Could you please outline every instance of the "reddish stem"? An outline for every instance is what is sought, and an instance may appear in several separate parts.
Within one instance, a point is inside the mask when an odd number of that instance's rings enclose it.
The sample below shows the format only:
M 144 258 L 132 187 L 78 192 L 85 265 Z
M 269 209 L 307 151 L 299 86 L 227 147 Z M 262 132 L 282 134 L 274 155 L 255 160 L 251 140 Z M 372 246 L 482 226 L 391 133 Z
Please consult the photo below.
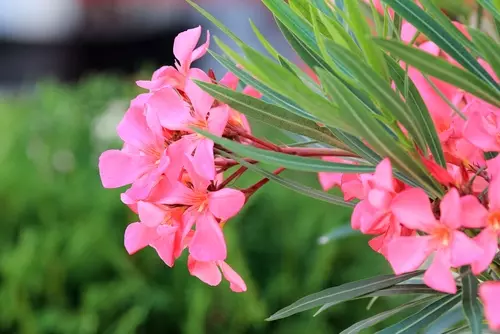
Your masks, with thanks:
M 267 178 L 265 178 L 263 179 L 251 186 L 246 189 L 242 190 L 246 195 L 247 200 L 252 195 L 263 186 L 269 182 L 271 180 Z M 281 167 L 279 168 L 273 172 L 274 175 L 278 175 L 279 174 L 285 170 L 285 168 Z
M 244 173 L 248 168 L 244 166 L 241 166 L 240 168 L 226 178 L 221 184 L 217 186 L 217 190 L 223 189 L 226 186 L 232 181 L 236 179 Z

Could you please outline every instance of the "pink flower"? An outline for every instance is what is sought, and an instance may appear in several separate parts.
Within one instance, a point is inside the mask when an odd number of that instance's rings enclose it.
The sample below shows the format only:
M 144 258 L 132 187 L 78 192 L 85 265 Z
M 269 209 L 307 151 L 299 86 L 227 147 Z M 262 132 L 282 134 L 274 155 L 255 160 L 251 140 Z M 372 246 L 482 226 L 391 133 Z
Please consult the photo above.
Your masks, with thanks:
M 142 88 L 148 89 L 152 92 L 156 91 L 165 87 L 171 87 L 183 90 L 187 78 L 191 77 L 192 73 L 199 70 L 190 68 L 192 63 L 206 54 L 209 46 L 209 41 L 210 35 L 207 30 L 207 39 L 205 43 L 197 48 L 196 47 L 201 35 L 201 26 L 180 33 L 174 40 L 174 54 L 177 60 L 175 67 L 169 66 L 162 67 L 156 71 L 154 73 L 151 81 L 137 81 L 137 85 Z
M 120 137 L 125 143 L 122 150 L 110 150 L 103 152 L 99 159 L 99 169 L 102 182 L 105 188 L 116 188 L 131 184 L 136 191 L 146 196 L 156 184 L 159 180 L 162 174 L 167 171 L 170 161 L 166 148 L 163 130 L 156 115 L 151 113 L 145 113 L 144 109 L 144 105 L 150 94 L 142 94 L 132 101 L 130 106 L 123 119 L 118 126 L 117 130 Z
M 349 201 L 355 198 L 362 199 L 364 198 L 365 191 L 363 183 L 360 177 L 368 177 L 369 174 L 362 176 L 358 174 L 347 174 L 341 173 L 323 172 L 319 172 L 318 175 L 319 181 L 324 191 L 327 191 L 332 188 L 336 186 L 340 187 L 344 195 L 344 200 Z M 349 164 L 353 164 L 352 160 L 348 160 L 336 157 L 323 157 L 322 160 L 333 162 Z
M 126 228 L 124 242 L 127 253 L 132 254 L 149 245 L 154 248 L 161 259 L 171 268 L 174 264 L 175 259 L 179 257 L 184 247 L 182 243 L 182 209 L 171 209 L 145 202 L 139 202 L 137 205 L 140 222 L 132 223 Z
M 481 284 L 479 288 L 479 294 L 485 309 L 485 316 L 489 324 L 489 327 L 493 330 L 500 330 L 500 282 L 495 282 L 489 281 Z
M 214 99 L 209 95 L 200 89 L 193 81 L 189 80 L 186 84 L 185 92 L 188 98 L 190 103 L 185 102 L 182 98 L 174 89 L 167 87 L 155 92 L 148 101 L 148 109 L 158 115 L 161 125 L 170 130 L 181 131 L 186 132 L 180 140 L 185 151 L 184 152 L 190 154 L 194 152 L 195 168 L 197 173 L 210 180 L 215 179 L 215 166 L 213 148 L 215 142 L 198 134 L 193 132 L 192 127 L 200 128 L 217 136 L 222 136 L 228 120 L 229 115 L 228 106 L 224 105 L 213 107 Z M 206 81 L 210 80 L 206 74 L 196 73 L 196 79 Z
M 464 203 L 464 220 L 470 221 L 470 227 L 475 228 L 484 228 L 474 239 L 483 250 L 483 255 L 478 259 L 472 263 L 472 269 L 474 274 L 478 274 L 488 268 L 498 250 L 498 238 L 500 235 L 500 178 L 496 178 L 490 183 L 488 191 L 489 211 L 474 197 L 470 198 Z
M 478 99 L 475 99 L 466 106 L 469 112 L 469 116 L 464 129 L 464 135 L 472 144 L 485 151 L 500 151 L 500 110 Z
M 481 248 L 471 239 L 458 230 L 462 227 L 469 227 L 468 221 L 464 218 L 463 201 L 469 200 L 472 196 L 461 197 L 456 189 L 451 189 L 442 200 L 440 204 L 441 220 L 436 220 L 432 211 L 429 199 L 422 189 L 412 188 L 397 195 L 391 204 L 391 208 L 394 214 L 402 224 L 411 229 L 427 233 L 422 236 L 394 237 L 388 244 L 387 258 L 396 274 L 400 274 L 418 269 L 429 255 L 434 254 L 433 262 L 424 275 L 424 282 L 430 287 L 436 290 L 451 293 L 456 293 L 456 285 L 449 267 L 459 267 L 464 265 L 471 264 L 483 255 Z
M 359 189 L 357 184 L 352 184 L 362 199 L 355 207 L 351 219 L 351 224 L 354 229 L 359 229 L 362 233 L 367 234 L 380 235 L 369 242 L 369 244 L 374 250 L 385 255 L 387 243 L 395 236 L 414 234 L 412 230 L 400 225 L 398 221 L 391 211 L 391 204 L 394 197 L 402 189 L 402 185 L 392 177 L 392 169 L 390 161 L 386 158 L 379 163 L 374 174 L 362 174 L 359 176 L 363 187 L 364 194 L 359 193 Z
M 185 237 L 191 230 L 194 225 L 196 225 L 196 229 L 188 245 L 190 254 L 197 260 L 205 262 L 225 259 L 227 255 L 225 240 L 220 226 L 216 219 L 226 220 L 237 214 L 241 209 L 245 201 L 245 195 L 240 191 L 228 188 L 214 191 L 210 190 L 211 182 L 198 174 L 194 168 L 194 158 L 186 154 L 185 166 L 189 179 L 186 185 L 180 182 L 176 182 L 169 192 L 162 200 L 165 204 L 180 204 L 190 207 L 183 213 L 183 236 Z
M 243 292 L 247 290 L 246 284 L 240 276 L 225 262 L 220 260 L 218 261 L 212 261 L 204 262 L 195 260 L 192 256 L 189 256 L 188 261 L 188 268 L 191 275 L 195 276 L 208 285 L 215 286 L 219 285 L 222 279 L 221 270 L 227 281 L 229 281 L 231 290 L 235 292 Z

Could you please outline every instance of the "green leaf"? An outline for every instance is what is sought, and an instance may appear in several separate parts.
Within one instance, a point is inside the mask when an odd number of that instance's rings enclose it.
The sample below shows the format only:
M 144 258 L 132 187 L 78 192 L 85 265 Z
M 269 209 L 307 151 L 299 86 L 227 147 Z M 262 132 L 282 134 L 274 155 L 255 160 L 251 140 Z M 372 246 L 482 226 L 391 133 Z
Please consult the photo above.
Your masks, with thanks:
M 371 32 L 366 20 L 360 9 L 358 1 L 347 1 L 345 4 L 346 8 L 345 9 L 349 18 L 350 28 L 356 37 L 358 43 L 370 68 L 379 75 L 386 81 L 388 80 L 388 71 L 383 54 L 374 44 L 371 38 Z
M 348 328 L 342 331 L 340 334 L 351 334 L 358 333 L 363 330 L 371 327 L 386 319 L 406 310 L 414 308 L 418 306 L 426 305 L 434 300 L 434 296 L 429 298 L 425 298 L 414 300 L 410 302 L 406 303 L 395 308 L 378 314 L 358 322 L 354 324 Z
M 324 290 L 320 292 L 310 295 L 299 300 L 294 303 L 270 316 L 267 320 L 270 321 L 276 320 L 288 317 L 294 314 L 308 310 L 329 303 L 349 300 L 371 292 L 395 285 L 396 284 L 422 274 L 421 270 L 396 276 L 394 275 L 384 275 L 345 284 Z
M 337 45 L 332 44 L 329 51 L 332 52 L 336 60 L 348 69 L 357 81 L 359 85 L 383 106 L 385 110 L 390 112 L 409 132 L 421 149 L 425 152 L 427 147 L 425 140 L 423 136 L 423 132 L 418 126 L 419 124 L 414 116 L 410 111 L 407 106 L 390 86 L 390 84 L 383 79 L 368 66 L 361 62 L 357 61 L 351 52 Z
M 246 84 L 251 86 L 256 89 L 262 94 L 264 95 L 263 100 L 268 99 L 273 104 L 279 105 L 285 108 L 289 111 L 295 114 L 308 119 L 317 121 L 318 119 L 305 111 L 299 107 L 292 101 L 288 98 L 278 93 L 260 81 L 256 79 L 244 70 L 236 66 L 236 64 L 229 60 L 209 50 L 210 54 L 227 69 L 237 76 L 241 80 Z
M 412 158 L 388 132 L 383 127 L 373 116 L 371 112 L 357 100 L 351 92 L 336 78 L 326 72 L 320 70 L 319 72 L 321 81 L 331 96 L 334 96 L 336 101 L 343 112 L 341 116 L 345 122 L 350 122 L 355 128 L 359 136 L 368 142 L 373 149 L 381 156 L 390 158 L 391 162 L 395 168 L 417 183 L 433 197 L 439 197 L 443 195 L 442 190 L 432 178 L 428 174 L 418 159 Z
M 439 318 L 448 311 L 460 301 L 461 295 L 458 293 L 454 295 L 447 295 L 441 298 L 414 314 L 406 318 L 400 322 L 378 332 L 377 334 L 413 334 L 424 328 Z
M 254 21 L 250 20 L 250 24 L 253 31 L 256 36 L 262 45 L 266 50 L 273 58 L 278 59 L 279 55 L 280 55 L 276 50 L 267 40 L 253 22 Z
M 498 90 L 498 85 L 495 81 L 484 69 L 477 61 L 467 50 L 464 45 L 459 42 L 428 14 L 423 10 L 417 6 L 414 2 L 406 0 L 381 0 L 390 6 L 399 14 L 436 44 L 465 68 L 494 89 Z
M 404 93 L 405 89 L 405 86 L 408 85 L 408 92 L 406 102 L 409 107 L 412 111 L 416 122 L 418 123 L 418 127 L 422 132 L 424 139 L 430 150 L 433 157 L 440 166 L 446 167 L 446 163 L 440 140 L 435 127 L 434 123 L 425 103 L 415 85 L 407 76 L 406 72 L 391 58 L 387 55 L 387 62 L 391 78 L 393 79 L 399 91 Z
M 494 4 L 492 0 L 477 0 L 478 3 L 483 7 L 489 11 L 493 16 L 495 20 L 500 21 L 500 11 L 499 7 Z
M 478 334 L 482 333 L 482 324 L 483 314 L 481 304 L 478 298 L 478 280 L 472 273 L 469 266 L 466 266 L 459 269 L 462 276 L 462 287 L 463 291 L 462 296 L 462 307 L 473 334 Z
M 418 49 L 411 47 L 399 42 L 386 40 L 377 39 L 376 42 L 383 48 L 388 51 L 394 56 L 398 57 L 409 65 L 414 67 L 423 72 L 441 80 L 463 89 L 480 98 L 491 103 L 496 106 L 500 107 L 500 95 L 499 91 L 486 84 L 474 75 L 457 67 L 442 59 L 438 58 Z
M 374 172 L 375 167 L 371 166 L 355 165 L 329 162 L 320 159 L 303 157 L 272 151 L 256 148 L 249 145 L 245 145 L 223 138 L 214 135 L 208 132 L 197 129 L 194 130 L 199 133 L 220 145 L 239 155 L 264 163 L 293 170 L 308 172 L 329 172 L 352 173 L 369 173 Z
M 392 296 L 399 295 L 422 294 L 443 294 L 439 292 L 430 288 L 424 284 L 397 284 L 397 285 L 360 296 L 354 299 Z M 329 303 L 322 306 L 314 315 L 315 316 L 321 313 L 327 309 L 339 303 L 338 301 L 334 303 Z
M 497 42 L 492 39 L 491 37 L 476 29 L 469 28 L 469 31 L 472 37 L 473 41 L 477 46 L 481 52 L 482 57 L 489 63 L 495 72 L 497 76 L 500 76 L 500 47 Z
M 359 52 L 359 48 L 348 33 L 343 27 L 340 23 L 333 18 L 323 15 L 319 15 L 320 19 L 327 30 L 329 34 L 330 39 L 337 44 L 349 49 L 357 55 L 359 55 L 355 52 Z M 358 57 L 361 58 L 361 56 Z
M 312 198 L 327 202 L 332 204 L 337 205 L 353 208 L 356 204 L 352 202 L 348 202 L 344 201 L 342 197 L 338 196 L 306 186 L 295 181 L 278 176 L 266 170 L 247 162 L 244 160 L 236 156 L 222 151 L 218 151 L 219 154 L 237 161 L 240 165 L 244 166 L 250 170 L 255 172 L 264 176 L 270 180 L 298 193 Z

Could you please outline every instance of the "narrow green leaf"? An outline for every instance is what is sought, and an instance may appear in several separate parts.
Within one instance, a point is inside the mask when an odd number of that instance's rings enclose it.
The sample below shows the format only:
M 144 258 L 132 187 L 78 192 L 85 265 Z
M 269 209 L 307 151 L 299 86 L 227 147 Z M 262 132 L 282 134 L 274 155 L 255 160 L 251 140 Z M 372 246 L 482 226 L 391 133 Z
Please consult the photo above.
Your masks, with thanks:
M 279 54 L 274 47 L 270 44 L 257 27 L 253 22 L 254 21 L 250 20 L 250 24 L 253 31 L 256 36 L 261 44 L 266 50 L 273 58 L 278 59 Z
M 371 292 L 395 285 L 396 284 L 422 274 L 421 270 L 396 276 L 394 275 L 383 275 L 348 283 L 321 291 L 303 298 L 275 313 L 266 320 L 271 321 L 285 318 L 297 313 L 301 312 L 329 303 L 349 300 Z
M 239 155 L 264 163 L 293 170 L 307 172 L 329 172 L 352 173 L 371 173 L 376 169 L 372 166 L 354 165 L 330 162 L 315 158 L 311 158 L 292 155 L 261 149 L 248 145 L 244 145 L 227 139 L 216 136 L 208 132 L 197 129 L 195 131 L 212 140 L 216 143 Z
M 399 306 L 393 309 L 380 313 L 356 323 L 341 332 L 340 334 L 351 334 L 358 333 L 363 330 L 371 327 L 379 323 L 384 320 L 389 318 L 401 312 L 420 306 L 425 305 L 433 301 L 434 297 L 424 298 L 414 300 Z
M 447 295 L 441 298 L 414 314 L 406 318 L 400 322 L 382 330 L 376 334 L 413 334 L 424 328 L 439 318 L 454 306 L 460 302 L 461 294 L 457 294 L 453 295 Z
M 417 6 L 414 2 L 406 0 L 381 0 L 390 6 L 399 14 L 436 44 L 453 58 L 466 69 L 473 73 L 476 76 L 494 89 L 498 90 L 498 85 L 495 81 L 484 69 L 477 61 L 467 50 L 464 45 L 459 42 L 428 14 L 423 10 Z
M 220 21 L 204 9 L 191 0 L 185 0 L 201 14 L 216 26 L 225 34 L 238 44 L 242 44 L 244 42 L 236 35 Z
M 359 48 L 354 42 L 352 38 L 339 22 L 332 18 L 324 15 L 319 15 L 320 19 L 327 30 L 329 34 L 330 39 L 336 43 L 349 49 L 358 56 Z
M 500 76 L 500 47 L 496 41 L 495 41 L 489 36 L 480 31 L 475 29 L 469 28 L 469 31 L 472 37 L 473 41 L 481 52 L 482 57 L 490 64 L 497 76 Z
M 218 153 L 226 157 L 233 159 L 239 163 L 240 165 L 244 166 L 250 170 L 264 176 L 270 180 L 298 193 L 303 195 L 323 201 L 333 204 L 347 207 L 352 208 L 356 205 L 352 202 L 345 202 L 342 197 L 338 196 L 306 186 L 295 181 L 285 178 L 276 175 L 272 173 L 253 164 L 247 162 L 243 159 L 231 154 L 222 151 L 218 151 Z
M 418 159 L 412 158 L 400 145 L 392 136 L 390 136 L 380 123 L 374 118 L 372 113 L 358 101 L 354 97 L 338 79 L 327 73 L 319 70 L 320 78 L 325 87 L 335 99 L 343 112 L 340 116 L 344 119 L 345 122 L 350 122 L 355 128 L 359 136 L 368 142 L 373 149 L 381 156 L 385 157 L 389 157 L 394 167 L 401 172 L 417 183 L 433 197 L 439 197 L 443 195 L 442 190 L 436 182 L 429 175 Z
M 423 137 L 431 152 L 433 157 L 440 166 L 445 167 L 446 163 L 440 140 L 435 127 L 434 123 L 425 103 L 415 85 L 408 77 L 405 71 L 391 58 L 388 55 L 386 58 L 390 75 L 396 85 L 397 89 L 402 92 L 408 91 L 406 98 L 406 102 L 413 113 L 415 120 L 418 124 L 418 128 L 422 131 Z
M 367 65 L 361 62 L 357 61 L 351 52 L 337 45 L 331 44 L 330 50 L 334 55 L 335 59 L 348 69 L 353 75 L 360 86 L 374 98 L 378 100 L 380 104 L 396 118 L 409 132 L 421 149 L 425 152 L 427 147 L 425 140 L 423 136 L 423 132 L 418 126 L 419 124 L 414 116 L 410 111 L 407 106 L 398 95 L 391 87 L 389 83 L 382 78 Z
M 345 4 L 349 19 L 350 24 L 350 28 L 354 34 L 361 48 L 367 63 L 371 66 L 368 66 L 381 76 L 384 80 L 388 80 L 388 71 L 383 54 L 375 45 L 372 40 L 370 29 L 363 14 L 361 12 L 358 1 L 347 1 Z
M 400 295 L 423 294 L 436 294 L 440 295 L 441 293 L 428 287 L 427 285 L 423 284 L 397 284 L 397 285 L 360 296 L 354 299 L 372 298 L 375 297 L 382 297 Z M 316 316 L 324 311 L 329 308 L 340 303 L 336 302 L 334 303 L 329 303 L 322 306 L 313 316 Z
M 460 268 L 460 272 L 462 276 L 462 286 L 463 290 L 462 297 L 462 304 L 463 310 L 471 329 L 472 334 L 482 334 L 482 324 L 483 314 L 481 304 L 478 298 L 478 280 L 472 273 L 469 266 L 465 266 Z
M 308 119 L 317 121 L 318 119 L 305 111 L 299 107 L 292 101 L 286 97 L 278 93 L 260 81 L 256 79 L 246 71 L 240 68 L 234 63 L 228 59 L 221 56 L 209 50 L 210 54 L 227 69 L 237 76 L 241 80 L 246 84 L 251 86 L 258 90 L 264 96 L 263 100 L 268 99 L 272 104 L 276 104 L 283 107 L 289 111 L 295 114 Z
M 474 75 L 442 59 L 438 58 L 418 49 L 411 47 L 399 42 L 386 40 L 377 39 L 376 42 L 383 48 L 409 65 L 414 67 L 423 72 L 441 80 L 463 89 L 468 92 L 495 105 L 500 107 L 500 92 L 479 79 Z

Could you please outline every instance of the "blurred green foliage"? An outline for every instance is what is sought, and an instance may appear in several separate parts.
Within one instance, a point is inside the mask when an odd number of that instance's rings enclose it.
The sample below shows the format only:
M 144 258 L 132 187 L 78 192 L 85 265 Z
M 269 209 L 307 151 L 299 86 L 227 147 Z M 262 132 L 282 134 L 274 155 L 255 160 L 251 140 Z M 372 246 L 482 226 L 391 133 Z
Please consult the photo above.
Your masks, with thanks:
M 39 85 L 33 94 L 3 99 L 0 104 L 0 333 L 191 333 L 336 333 L 356 321 L 387 308 L 387 301 L 378 300 L 370 311 L 366 311 L 367 299 L 338 305 L 315 318 L 309 313 L 270 323 L 263 321 L 267 316 L 303 296 L 325 288 L 389 271 L 383 259 L 368 248 L 366 237 L 356 236 L 334 241 L 326 245 L 318 245 L 317 238 L 335 228 L 349 223 L 349 211 L 304 197 L 270 183 L 252 198 L 241 214 L 226 225 L 225 231 L 229 249 L 228 262 L 245 278 L 249 291 L 242 294 L 231 293 L 226 282 L 213 289 L 188 274 L 184 257 L 171 269 L 165 266 L 151 248 L 129 257 L 123 247 L 123 234 L 126 224 L 135 220 L 134 215 L 119 201 L 120 190 L 106 190 L 101 187 L 97 169 L 97 159 L 102 150 L 120 147 L 114 130 L 131 97 L 137 93 L 130 78 L 94 77 L 72 86 L 49 83 Z M 314 175 L 297 174 L 292 176 L 317 185 Z M 250 176 L 241 181 L 247 183 L 256 180 L 256 176 Z

